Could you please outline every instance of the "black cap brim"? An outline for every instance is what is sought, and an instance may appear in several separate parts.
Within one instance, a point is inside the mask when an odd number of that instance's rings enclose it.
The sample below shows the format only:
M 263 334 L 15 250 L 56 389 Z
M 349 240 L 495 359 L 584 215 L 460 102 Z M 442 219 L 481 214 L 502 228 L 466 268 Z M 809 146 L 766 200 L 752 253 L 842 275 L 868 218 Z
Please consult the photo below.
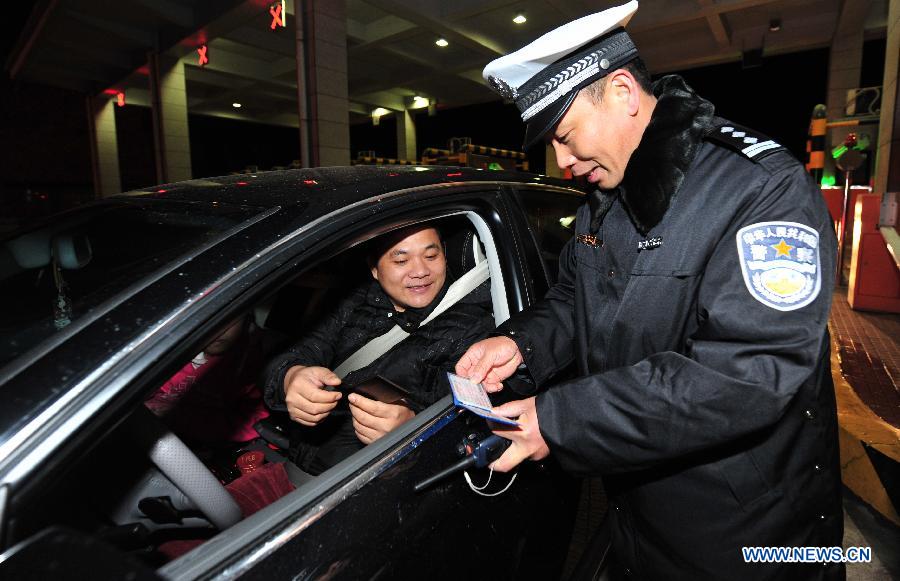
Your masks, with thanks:
M 571 91 L 551 104 L 535 115 L 527 122 L 526 131 L 523 149 L 526 150 L 542 139 L 548 132 L 553 130 L 560 121 L 573 102 L 580 90 L 571 90 Z

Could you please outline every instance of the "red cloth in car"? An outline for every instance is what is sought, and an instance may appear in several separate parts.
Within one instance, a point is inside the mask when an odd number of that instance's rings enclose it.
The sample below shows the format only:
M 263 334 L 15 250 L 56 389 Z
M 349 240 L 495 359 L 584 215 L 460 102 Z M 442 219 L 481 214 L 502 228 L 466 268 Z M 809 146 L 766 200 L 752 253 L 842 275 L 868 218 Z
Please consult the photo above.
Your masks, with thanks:
M 283 463 L 270 463 L 264 465 L 252 472 L 241 476 L 225 487 L 240 507 L 243 517 L 246 518 L 294 490 L 294 486 L 290 481 Z M 168 560 L 172 560 L 188 552 L 203 543 L 206 539 L 169 540 L 158 547 L 158 552 Z
M 205 355 L 188 362 L 166 382 L 144 404 L 166 423 L 175 434 L 190 444 L 219 444 L 227 442 L 246 442 L 259 436 L 252 425 L 270 414 L 262 401 L 262 394 L 253 381 L 261 365 L 261 356 L 257 341 L 245 336 L 229 351 L 221 355 Z
M 290 481 L 284 463 L 267 463 L 254 471 L 239 477 L 226 486 L 226 488 L 241 508 L 242 514 L 246 518 L 294 490 L 294 486 Z

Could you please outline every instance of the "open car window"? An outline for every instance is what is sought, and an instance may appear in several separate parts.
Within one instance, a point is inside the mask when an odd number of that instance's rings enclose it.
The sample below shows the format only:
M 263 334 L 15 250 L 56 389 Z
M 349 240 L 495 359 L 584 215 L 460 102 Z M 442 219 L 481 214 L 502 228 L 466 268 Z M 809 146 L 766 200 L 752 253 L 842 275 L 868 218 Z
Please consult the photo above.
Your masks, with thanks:
M 341 487 L 340 498 L 350 494 L 414 450 L 424 437 L 455 417 L 449 396 L 443 392 L 425 403 L 433 404 L 418 412 L 415 417 L 380 439 L 328 467 L 315 466 L 311 473 L 297 466 L 304 463 L 302 457 L 285 462 L 288 483 L 280 479 L 275 497 L 256 507 L 260 511 L 218 535 L 216 543 L 199 547 L 187 557 L 174 560 L 162 569 L 168 576 L 191 576 L 231 555 L 246 543 L 246 539 L 261 534 L 271 534 L 270 524 L 283 519 L 286 513 L 309 510 L 315 513 L 328 508 L 331 502 L 322 498 L 335 494 L 335 487 Z M 275 345 L 274 352 L 279 352 L 318 326 L 359 288 L 371 285 L 372 279 L 365 258 L 365 245 L 331 256 L 298 274 L 286 285 L 256 305 L 252 313 L 253 320 Z M 484 284 L 489 288 L 490 313 L 494 318 L 488 328 L 506 319 L 509 313 L 494 241 L 486 225 L 477 215 L 471 214 L 431 221 L 441 229 L 447 249 L 448 266 L 456 279 L 479 261 L 489 262 L 490 280 Z M 290 445 L 291 422 L 285 413 L 274 411 L 260 425 L 269 444 L 281 438 L 281 445 Z M 310 521 L 299 519 L 293 526 L 281 531 L 281 539 L 285 540 L 298 533 L 297 527 L 308 526 Z M 229 573 L 239 573 L 248 562 L 262 557 L 258 552 L 233 565 Z M 241 488 L 238 480 L 229 487 Z M 270 545 L 266 550 L 274 550 L 275 545 Z M 289 457 L 289 450 L 281 450 Z
M 256 534 L 263 534 L 289 514 L 322 509 L 322 501 L 340 487 L 361 487 L 411 452 L 443 424 L 457 416 L 446 394 L 433 392 L 415 417 L 384 437 L 316 473 L 300 470 L 290 454 L 291 422 L 285 413 L 263 405 L 263 394 L 271 360 L 316 327 L 354 291 L 373 282 L 365 260 L 364 243 L 307 260 L 291 280 L 237 311 L 228 313 L 213 332 L 192 342 L 156 383 L 146 389 L 129 418 L 86 452 L 65 478 L 41 495 L 46 501 L 17 526 L 15 534 L 18 539 L 49 525 L 64 525 L 104 540 L 168 576 L 192 576 L 191 571 L 228 560 Z M 505 285 L 493 237 L 485 222 L 473 212 L 435 218 L 447 244 L 447 258 L 455 279 L 479 261 L 488 264 L 489 277 L 484 283 L 488 330 L 509 316 Z M 235 482 L 255 471 L 267 473 L 273 464 L 285 464 L 285 471 L 272 472 L 272 494 L 247 499 L 246 489 L 235 494 Z M 169 250 L 176 254 L 181 247 L 173 241 Z M 309 521 L 299 520 L 292 526 L 307 526 Z

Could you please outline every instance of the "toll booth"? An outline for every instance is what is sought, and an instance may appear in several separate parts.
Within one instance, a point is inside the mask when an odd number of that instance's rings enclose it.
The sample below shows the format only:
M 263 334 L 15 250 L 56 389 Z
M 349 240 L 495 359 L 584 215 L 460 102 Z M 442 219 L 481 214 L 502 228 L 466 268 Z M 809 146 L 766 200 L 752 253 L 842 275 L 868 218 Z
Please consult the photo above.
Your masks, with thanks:
M 351 161 L 351 165 L 417 165 L 417 162 L 413 160 L 407 160 L 401 159 L 380 157 L 376 156 L 374 151 L 369 150 L 358 152 L 357 157 Z
M 848 283 L 847 299 L 852 309 L 899 313 L 900 309 L 900 273 L 880 231 L 878 226 L 881 203 L 881 196 L 873 193 L 870 187 L 854 186 L 849 189 L 847 204 L 847 222 L 844 226 L 843 259 L 840 281 Z M 844 189 L 835 187 L 823 187 L 821 190 L 837 232 L 841 231 Z
M 879 229 L 879 217 L 881 206 L 881 196 L 877 194 L 863 193 L 855 196 L 853 218 L 852 234 L 852 251 L 849 269 L 848 303 L 854 310 L 870 310 L 884 312 L 900 313 L 900 273 Z
M 845 227 L 843 241 L 843 251 L 840 255 L 842 259 L 840 284 L 846 283 L 849 279 L 849 267 L 852 248 L 852 236 L 854 231 L 855 217 L 854 208 L 859 194 L 870 194 L 873 190 L 867 186 L 850 186 L 847 203 L 847 223 Z M 840 236 L 843 210 L 844 187 L 829 187 L 820 187 L 830 214 L 836 234 Z
M 470 167 L 491 170 L 509 170 L 528 171 L 528 162 L 526 154 L 521 151 L 515 151 L 472 144 L 470 138 L 466 137 L 450 138 L 448 149 L 424 148 L 422 155 L 422 165 L 444 165 Z

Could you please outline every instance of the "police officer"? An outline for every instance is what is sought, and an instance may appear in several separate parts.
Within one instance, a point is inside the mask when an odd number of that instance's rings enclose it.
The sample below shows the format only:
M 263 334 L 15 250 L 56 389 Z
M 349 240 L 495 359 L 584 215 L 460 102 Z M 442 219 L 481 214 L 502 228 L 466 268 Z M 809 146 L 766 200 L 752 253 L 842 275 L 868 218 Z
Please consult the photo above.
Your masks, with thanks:
M 652 84 L 624 27 L 638 5 L 634 1 L 570 23 L 487 65 L 483 75 L 495 90 L 515 102 L 527 124 L 526 147 L 545 139 L 554 147 L 558 165 L 593 184 L 586 203 L 577 213 L 576 234 L 560 256 L 559 280 L 542 301 L 501 325 L 495 336 L 473 345 L 459 361 L 455 370 L 497 392 L 511 375 L 525 372 L 543 390 L 536 396 L 498 406 L 497 413 L 519 420 L 520 429 L 500 432 L 514 442 L 493 467 L 508 472 L 525 459 L 538 460 L 552 454 L 565 469 L 581 475 L 603 475 L 609 498 L 613 549 L 622 573 L 640 579 L 843 579 L 844 567 L 837 563 L 747 563 L 741 547 L 840 547 L 843 529 L 834 399 L 827 328 L 836 246 L 830 218 L 818 189 L 795 159 L 778 143 L 715 115 L 713 105 L 695 94 L 680 77 L 666 76 Z M 553 384 L 554 374 L 575 362 L 578 378 Z

